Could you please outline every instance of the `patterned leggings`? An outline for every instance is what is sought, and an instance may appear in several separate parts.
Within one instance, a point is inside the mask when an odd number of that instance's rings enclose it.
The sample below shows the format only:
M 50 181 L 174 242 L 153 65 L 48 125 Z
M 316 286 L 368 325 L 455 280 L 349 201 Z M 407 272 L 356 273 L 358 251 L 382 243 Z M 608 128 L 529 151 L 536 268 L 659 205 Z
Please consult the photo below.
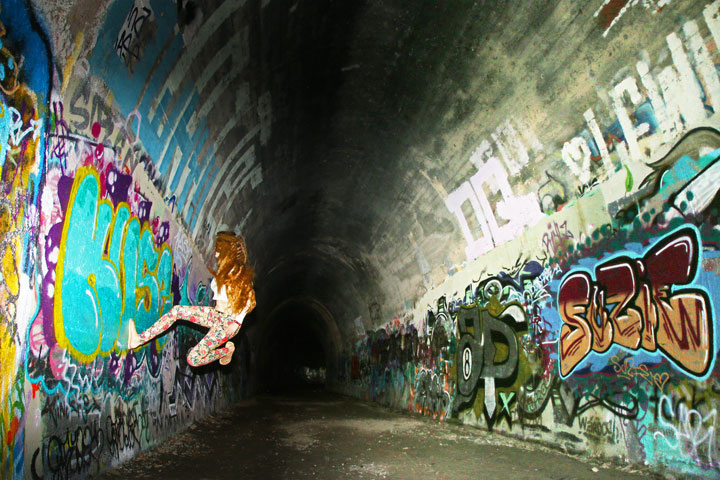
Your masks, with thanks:
M 164 332 L 169 328 L 179 319 L 185 320 L 210 329 L 205 337 L 194 347 L 189 352 L 187 358 L 188 364 L 192 366 L 201 366 L 212 362 L 221 358 L 229 353 L 230 349 L 226 347 L 216 348 L 228 340 L 225 327 L 230 324 L 237 323 L 233 317 L 222 313 L 211 307 L 199 306 L 186 306 L 176 305 L 151 326 L 140 334 L 143 343 L 148 341 Z

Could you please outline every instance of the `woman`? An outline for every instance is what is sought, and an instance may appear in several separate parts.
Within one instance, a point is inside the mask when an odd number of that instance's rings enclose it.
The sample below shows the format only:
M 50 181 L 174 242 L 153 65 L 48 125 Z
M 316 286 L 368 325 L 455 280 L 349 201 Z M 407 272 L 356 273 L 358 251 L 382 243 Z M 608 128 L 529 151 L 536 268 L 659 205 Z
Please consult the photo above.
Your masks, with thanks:
M 155 323 L 141 334 L 137 333 L 134 323 L 131 320 L 128 348 L 136 348 L 164 332 L 179 319 L 186 320 L 209 329 L 207 335 L 188 353 L 187 360 L 191 366 L 201 366 L 219 359 L 221 365 L 227 365 L 231 361 L 235 346 L 229 339 L 237 334 L 245 317 L 256 305 L 252 281 L 254 272 L 247 263 L 247 250 L 243 239 L 230 232 L 221 232 L 217 235 L 215 255 L 218 261 L 218 272 L 211 271 L 214 277 L 210 285 L 216 302 L 215 308 L 200 306 L 175 306 Z M 216 348 L 226 342 L 225 348 Z

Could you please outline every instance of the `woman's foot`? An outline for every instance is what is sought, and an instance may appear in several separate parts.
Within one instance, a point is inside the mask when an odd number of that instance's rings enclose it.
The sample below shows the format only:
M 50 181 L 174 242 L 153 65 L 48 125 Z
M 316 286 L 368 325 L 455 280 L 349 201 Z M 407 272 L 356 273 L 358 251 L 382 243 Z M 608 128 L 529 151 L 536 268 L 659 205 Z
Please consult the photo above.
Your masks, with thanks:
M 128 347 L 128 349 L 133 349 L 139 347 L 143 343 L 141 338 L 137 331 L 133 320 L 130 320 L 129 323 Z
M 225 346 L 229 351 L 229 352 L 218 361 L 222 365 L 227 365 L 231 362 L 233 353 L 234 353 L 235 349 L 234 343 L 232 341 L 228 341 Z

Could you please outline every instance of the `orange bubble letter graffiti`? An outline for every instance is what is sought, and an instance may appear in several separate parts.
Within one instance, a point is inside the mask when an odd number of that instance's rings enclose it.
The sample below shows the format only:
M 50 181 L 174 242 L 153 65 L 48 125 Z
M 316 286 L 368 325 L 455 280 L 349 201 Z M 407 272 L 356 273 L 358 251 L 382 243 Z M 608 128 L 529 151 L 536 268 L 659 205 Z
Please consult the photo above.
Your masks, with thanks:
M 711 304 L 706 292 L 699 288 L 676 288 L 693 283 L 697 274 L 700 258 L 698 234 L 694 227 L 684 227 L 655 243 L 642 258 L 619 256 L 595 266 L 595 281 L 587 271 L 572 272 L 563 280 L 558 293 L 559 312 L 563 322 L 560 335 L 560 370 L 563 377 L 569 375 L 591 352 L 604 353 L 613 343 L 630 350 L 659 351 L 681 370 L 690 375 L 702 377 L 709 371 L 713 357 L 713 321 Z

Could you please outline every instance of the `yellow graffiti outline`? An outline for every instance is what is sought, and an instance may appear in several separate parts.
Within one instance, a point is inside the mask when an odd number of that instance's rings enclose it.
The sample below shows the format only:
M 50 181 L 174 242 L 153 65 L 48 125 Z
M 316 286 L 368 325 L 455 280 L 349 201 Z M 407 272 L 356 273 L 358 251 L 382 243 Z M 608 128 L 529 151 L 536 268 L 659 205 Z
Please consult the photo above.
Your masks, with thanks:
M 98 354 L 103 357 L 109 356 L 112 352 L 126 350 L 118 345 L 118 340 L 123 324 L 122 320 L 125 312 L 125 274 L 124 269 L 119 269 L 106 252 L 108 243 L 112 238 L 116 223 L 117 214 L 120 208 L 126 207 L 131 214 L 128 218 L 127 223 L 135 219 L 140 220 L 137 216 L 133 215 L 128 203 L 122 201 L 114 209 L 111 200 L 104 198 L 100 198 L 101 184 L 99 175 L 96 169 L 91 166 L 79 167 L 76 173 L 68 202 L 67 211 L 63 225 L 56 270 L 54 301 L 54 323 L 56 339 L 61 347 L 69 351 L 78 359 L 89 362 L 96 358 Z M 91 175 L 95 178 L 98 188 L 98 200 L 95 212 L 94 234 L 97 234 L 97 225 L 99 209 L 103 203 L 110 206 L 113 213 L 112 219 L 103 242 L 101 258 L 111 264 L 117 273 L 120 286 L 121 304 L 120 320 L 113 347 L 107 352 L 100 351 L 100 346 L 105 333 L 103 329 L 105 325 L 102 319 L 102 313 L 100 309 L 100 334 L 97 347 L 91 354 L 83 354 L 72 346 L 64 331 L 64 319 L 62 313 L 62 281 L 64 274 L 65 250 L 69 228 L 69 220 L 72 216 L 76 194 L 84 180 Z M 152 248 L 158 255 L 158 261 L 155 269 L 151 272 L 147 269 L 147 265 L 144 261 L 143 269 L 151 274 L 157 281 L 157 274 L 163 250 L 169 250 L 171 265 L 175 265 L 172 250 L 165 241 L 157 249 L 153 240 Z M 140 228 L 139 239 L 145 231 L 149 229 L 151 238 L 156 238 L 146 220 Z M 133 320 L 138 307 L 137 296 L 138 291 L 149 287 L 136 288 L 136 299 L 134 303 Z M 162 312 L 168 296 L 160 295 L 160 312 Z M 88 282 L 94 292 L 99 310 L 100 302 L 95 287 Z M 126 228 L 122 236 L 121 246 L 125 245 L 128 232 Z M 120 247 L 120 263 L 124 266 L 124 249 Z M 161 293 L 165 285 L 162 280 L 159 290 Z
M 125 268 L 120 270 L 120 286 L 122 302 L 121 311 L 121 321 L 118 328 L 119 328 L 118 337 L 124 326 L 123 321 L 125 314 L 125 307 L 126 303 L 125 300 L 127 292 L 125 292 L 125 279 L 126 275 Z M 121 244 L 123 247 L 126 243 L 128 234 L 130 229 L 129 227 L 131 222 L 136 219 L 140 225 L 139 217 L 133 215 L 129 205 L 125 202 L 121 202 L 118 206 L 118 210 L 122 206 L 126 206 L 131 213 L 127 221 L 128 228 L 125 228 L 122 235 Z M 121 265 L 125 266 L 125 249 L 121 248 L 119 259 Z M 125 348 L 121 348 L 118 344 L 118 338 L 116 338 L 114 349 L 119 351 L 127 349 Z M 137 306 L 137 302 L 132 302 L 135 309 L 133 312 L 133 321 L 135 318 L 135 313 Z M 126 346 L 126 341 L 121 344 Z M 135 267 L 137 270 L 137 259 Z M 114 223 L 112 229 L 114 232 Z
M 7 465 L 14 465 L 14 448 L 15 438 L 14 436 L 8 444 L 6 435 L 10 430 L 12 421 L 15 417 L 12 400 L 13 394 L 13 386 L 17 378 L 16 345 L 11 333 L 4 324 L 0 323 L 0 419 L 2 419 L 2 425 L 0 429 L 4 437 L 0 441 L 0 471 L 5 472 Z
M 104 242 L 102 259 L 106 260 L 113 265 L 118 273 L 121 297 L 121 320 L 118 326 L 118 331 L 115 337 L 115 346 L 108 352 L 125 350 L 125 348 L 120 348 L 117 343 L 121 332 L 124 325 L 122 320 L 125 314 L 125 300 L 127 292 L 125 292 L 125 268 L 120 269 L 104 252 L 109 251 L 109 242 L 112 240 L 116 224 L 115 220 L 118 212 L 121 208 L 126 207 L 130 214 L 125 224 L 120 228 L 124 228 L 121 239 L 121 246 L 125 246 L 129 229 L 124 227 L 130 223 L 135 218 L 140 226 L 140 218 L 133 214 L 130 205 L 126 202 L 119 202 L 117 206 L 114 210 L 113 219 L 107 237 Z M 146 230 L 150 232 L 154 252 L 158 255 L 158 261 L 154 270 L 150 271 L 147 267 L 146 261 L 142 266 L 143 271 L 157 279 L 157 272 L 159 268 L 162 251 L 167 249 L 170 254 L 171 265 L 175 265 L 172 250 L 165 241 L 156 249 L 154 241 L 155 237 L 149 224 L 146 220 L 140 227 L 138 237 L 139 242 Z M 134 321 L 140 297 L 144 298 L 149 297 L 149 287 L 144 286 L 142 287 L 136 287 L 133 314 Z M 125 265 L 125 250 L 121 247 L 120 251 L 119 262 L 120 265 Z M 160 295 L 161 301 L 159 311 L 162 312 L 167 296 Z M 149 312 L 149 299 L 145 303 L 145 311 Z M 164 281 L 160 281 L 159 292 L 163 291 Z M 137 269 L 139 265 L 134 266 Z
M 158 282 L 157 274 L 160 264 L 163 250 L 169 250 L 171 265 L 174 265 L 174 259 L 172 250 L 166 242 L 162 243 L 159 248 L 156 248 L 153 240 L 152 245 L 153 250 L 158 254 L 158 260 L 154 270 L 147 269 L 147 262 L 143 260 L 142 270 L 143 276 L 151 275 L 158 283 L 158 291 L 161 292 L 164 288 L 164 280 Z M 144 286 L 136 289 L 136 300 L 135 307 L 136 311 L 140 302 L 149 297 L 149 287 Z M 145 231 L 149 231 L 152 239 L 155 238 L 149 223 L 145 221 L 142 226 L 138 237 L 141 239 Z M 172 298 L 172 294 L 167 296 L 159 295 L 161 301 L 159 310 L 161 313 L 168 297 Z M 149 300 L 143 302 L 147 313 L 149 310 Z M 141 296 L 143 300 L 140 300 Z
M 64 318 L 62 312 L 62 286 L 64 274 L 65 252 L 70 222 L 74 208 L 75 199 L 78 191 L 85 178 L 91 175 L 96 179 L 98 188 L 98 197 L 100 193 L 100 182 L 98 174 L 93 167 L 86 166 L 78 168 L 73 182 L 63 226 L 56 269 L 54 296 L 54 317 L 55 335 L 59 345 L 72 353 L 75 357 L 88 362 L 94 359 L 99 354 L 102 337 L 102 329 L 104 325 L 102 321 L 102 311 L 99 312 L 101 321 L 100 326 L 101 330 L 95 350 L 90 354 L 84 354 L 75 349 L 65 335 L 64 326 Z M 95 212 L 95 223 L 92 234 L 94 238 L 97 233 L 97 227 L 98 215 L 101 204 L 105 202 L 113 206 L 109 200 L 98 198 Z M 98 301 L 97 292 L 92 288 Z
M 114 350 L 119 352 L 128 349 L 118 345 L 119 336 L 124 326 L 123 319 L 125 315 L 125 300 L 127 292 L 125 292 L 125 269 L 118 269 L 114 263 L 104 252 L 109 250 L 108 242 L 112 239 L 116 223 L 115 219 L 120 208 L 127 207 L 128 211 L 131 213 L 126 222 L 127 225 L 135 218 L 141 226 L 138 235 L 138 242 L 142 238 L 145 231 L 149 230 L 152 241 L 152 247 L 154 251 L 158 256 L 158 261 L 154 270 L 150 271 L 147 267 L 147 263 L 143 261 L 142 269 L 157 280 L 157 272 L 159 268 L 163 250 L 169 250 L 171 265 L 174 265 L 174 256 L 172 250 L 166 242 L 162 243 L 159 248 L 155 248 L 154 235 L 148 221 L 144 221 L 141 225 L 139 217 L 132 214 L 132 210 L 130 206 L 127 202 L 119 202 L 116 209 L 114 209 L 113 220 L 103 247 L 103 253 L 102 258 L 111 263 L 119 273 L 119 278 L 121 297 L 121 319 L 113 348 L 106 354 L 100 354 L 105 356 Z M 149 287 L 144 286 L 135 288 L 135 300 L 133 303 L 133 321 L 136 321 L 135 315 L 141 298 L 149 297 Z M 172 293 L 168 296 L 164 296 L 160 295 L 160 304 L 159 311 L 162 312 L 168 297 L 172 298 Z M 121 242 L 121 246 L 125 245 L 129 229 L 126 228 L 123 232 Z M 124 257 L 125 251 L 123 247 L 120 251 L 119 261 L 121 265 L 125 265 Z M 149 300 L 144 302 L 145 312 L 149 311 Z M 164 281 L 160 281 L 159 289 L 159 293 L 164 289 Z M 162 349 L 158 343 L 158 352 Z M 141 265 L 135 265 L 136 269 Z M 138 251 L 138 262 L 139 260 L 139 249 Z M 126 341 L 121 344 L 126 345 Z

